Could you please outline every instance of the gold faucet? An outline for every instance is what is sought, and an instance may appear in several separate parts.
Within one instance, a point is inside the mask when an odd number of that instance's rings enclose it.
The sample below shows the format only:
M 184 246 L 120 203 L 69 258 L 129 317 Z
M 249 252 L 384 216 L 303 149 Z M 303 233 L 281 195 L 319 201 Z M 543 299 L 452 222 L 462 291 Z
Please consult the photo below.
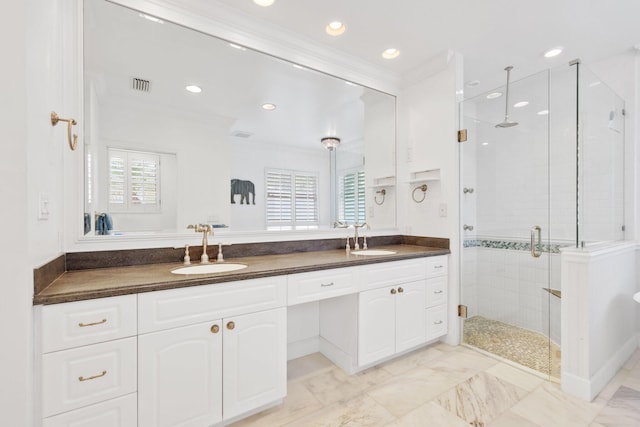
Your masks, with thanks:
M 354 234 L 354 250 L 359 250 L 360 246 L 358 240 L 359 239 L 358 234 L 358 229 L 361 228 L 366 227 L 366 229 L 370 229 L 369 224 L 365 222 L 361 224 L 356 223 L 355 221 L 353 225 L 355 231 Z M 365 239 L 365 243 L 366 245 L 366 241 Z
M 195 232 L 203 232 L 203 238 L 202 242 L 203 252 L 201 256 L 201 263 L 209 263 L 209 258 L 207 254 L 208 235 L 214 235 L 213 229 L 211 225 L 205 224 L 197 224 L 193 225 L 190 225 L 186 228 L 191 229 L 195 229 Z

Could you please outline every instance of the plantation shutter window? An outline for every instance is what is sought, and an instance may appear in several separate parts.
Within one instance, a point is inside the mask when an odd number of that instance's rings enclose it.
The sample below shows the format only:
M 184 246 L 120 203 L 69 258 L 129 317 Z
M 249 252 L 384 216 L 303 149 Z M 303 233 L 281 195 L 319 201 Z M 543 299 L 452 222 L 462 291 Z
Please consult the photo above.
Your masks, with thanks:
M 346 173 L 339 178 L 338 183 L 338 193 L 339 197 L 338 212 L 339 220 L 343 222 L 356 223 L 360 223 L 365 221 L 365 181 L 364 170 Z
M 160 210 L 160 156 L 155 153 L 124 150 L 109 148 L 109 206 L 111 211 L 118 212 L 156 212 Z
M 267 227 L 273 229 L 290 229 L 314 227 L 318 225 L 318 182 L 317 175 L 311 173 L 286 170 L 266 170 L 266 217 Z

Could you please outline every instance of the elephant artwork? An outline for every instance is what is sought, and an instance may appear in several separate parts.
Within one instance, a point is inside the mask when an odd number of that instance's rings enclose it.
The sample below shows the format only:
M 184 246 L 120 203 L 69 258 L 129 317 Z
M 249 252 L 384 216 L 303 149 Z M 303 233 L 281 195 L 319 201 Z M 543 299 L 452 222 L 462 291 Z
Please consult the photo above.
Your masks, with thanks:
M 237 194 L 241 195 L 240 204 L 244 204 L 245 199 L 247 204 L 249 204 L 249 194 L 251 193 L 253 198 L 252 202 L 255 206 L 255 186 L 253 182 L 246 180 L 235 179 L 231 179 L 230 187 L 231 189 L 231 204 L 235 204 L 234 196 Z

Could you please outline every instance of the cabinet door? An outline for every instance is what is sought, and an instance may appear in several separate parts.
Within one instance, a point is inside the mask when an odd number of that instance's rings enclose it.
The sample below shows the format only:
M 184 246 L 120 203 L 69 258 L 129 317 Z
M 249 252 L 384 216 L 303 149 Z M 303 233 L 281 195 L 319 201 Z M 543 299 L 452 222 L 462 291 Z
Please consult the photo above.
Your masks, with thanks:
M 425 299 L 426 287 L 425 280 L 421 281 L 404 284 L 397 286 L 396 303 L 396 345 L 395 349 L 396 353 L 409 349 L 424 343 L 426 339 L 426 316 L 424 304 Z
M 222 321 L 212 321 L 139 336 L 138 349 L 138 407 L 140 427 L 185 426 L 210 426 L 222 420 Z
M 286 329 L 286 308 L 281 308 L 224 319 L 223 349 L 224 357 L 223 380 L 224 406 L 223 413 L 226 421 L 241 414 L 286 397 L 286 366 L 287 356 Z
M 358 362 L 359 366 L 367 365 L 385 357 L 395 354 L 395 302 L 397 294 L 396 286 L 361 292 L 359 296 L 358 329 Z

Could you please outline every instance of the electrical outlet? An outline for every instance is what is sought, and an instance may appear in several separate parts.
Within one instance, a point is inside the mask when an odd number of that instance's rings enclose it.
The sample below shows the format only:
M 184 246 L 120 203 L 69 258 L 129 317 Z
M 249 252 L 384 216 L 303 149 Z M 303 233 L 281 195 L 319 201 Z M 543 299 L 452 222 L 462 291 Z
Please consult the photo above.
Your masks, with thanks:
M 374 218 L 375 210 L 373 206 L 371 206 L 369 207 L 368 218 Z
M 440 217 L 447 217 L 447 204 L 445 203 L 441 203 L 439 206 L 439 213 Z

